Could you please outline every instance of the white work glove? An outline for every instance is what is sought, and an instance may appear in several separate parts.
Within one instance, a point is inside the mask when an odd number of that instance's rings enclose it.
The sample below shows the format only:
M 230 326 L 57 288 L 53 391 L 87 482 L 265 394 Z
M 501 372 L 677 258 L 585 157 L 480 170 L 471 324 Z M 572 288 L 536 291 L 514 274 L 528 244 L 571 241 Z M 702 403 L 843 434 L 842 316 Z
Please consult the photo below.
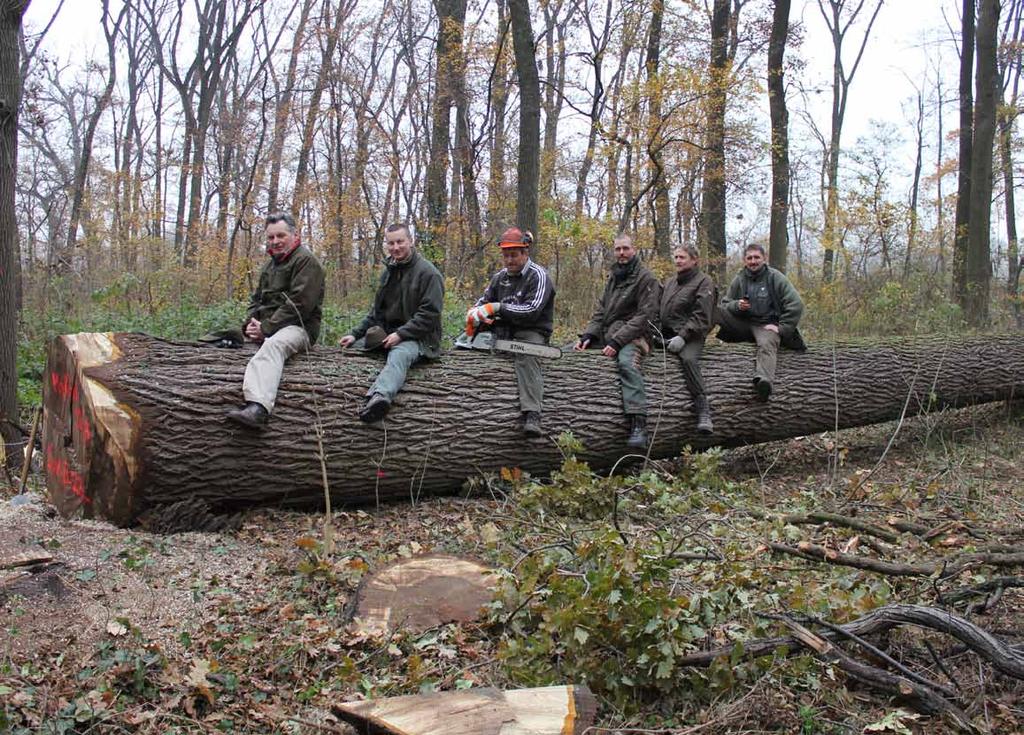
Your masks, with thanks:
M 676 335 L 667 343 L 666 348 L 668 351 L 674 354 L 679 354 L 684 348 L 686 343 L 682 336 Z

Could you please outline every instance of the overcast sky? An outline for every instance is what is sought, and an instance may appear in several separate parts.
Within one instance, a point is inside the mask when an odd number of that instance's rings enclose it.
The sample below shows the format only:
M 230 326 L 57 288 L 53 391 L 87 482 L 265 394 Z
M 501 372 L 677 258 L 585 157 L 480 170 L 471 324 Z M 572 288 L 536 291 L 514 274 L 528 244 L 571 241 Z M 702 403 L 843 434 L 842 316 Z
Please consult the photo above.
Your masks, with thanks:
M 912 133 L 903 108 L 915 92 L 915 85 L 930 93 L 933 87 L 936 64 L 945 73 L 948 92 L 954 93 L 958 61 L 957 50 L 943 14 L 944 10 L 954 28 L 958 25 L 958 0 L 885 0 L 851 87 L 843 136 L 843 148 L 849 150 L 859 136 L 867 134 L 872 119 L 889 121 L 903 130 L 908 143 Z M 792 98 L 794 82 L 799 82 L 806 88 L 819 90 L 808 102 L 820 129 L 827 134 L 831 100 L 832 44 L 816 0 L 793 0 L 793 20 L 805 26 L 804 41 L 798 53 L 808 62 L 798 81 L 791 78 L 791 111 L 802 106 L 802 102 Z M 103 55 L 99 0 L 67 0 L 47 39 L 46 46 L 55 53 L 66 57 Z M 38 31 L 48 21 L 59 0 L 32 0 L 26 16 L 26 25 Z M 867 0 L 857 26 L 849 32 L 845 57 L 847 68 L 852 64 L 869 10 L 874 7 L 874 0 Z M 907 145 L 893 154 L 901 158 L 900 167 L 906 170 L 912 167 L 912 149 Z M 955 125 L 955 105 L 947 105 L 945 130 Z M 812 140 L 799 140 L 808 133 L 794 126 L 794 143 L 813 144 Z

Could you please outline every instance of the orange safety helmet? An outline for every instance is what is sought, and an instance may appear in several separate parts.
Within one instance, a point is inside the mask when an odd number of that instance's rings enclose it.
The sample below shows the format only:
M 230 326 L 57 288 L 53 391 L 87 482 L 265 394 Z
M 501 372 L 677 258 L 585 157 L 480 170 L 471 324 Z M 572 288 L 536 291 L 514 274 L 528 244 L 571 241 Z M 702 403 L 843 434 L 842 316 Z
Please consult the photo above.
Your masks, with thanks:
M 533 235 L 528 231 L 523 231 L 516 227 L 510 227 L 501 234 L 498 244 L 501 249 L 512 248 L 528 248 L 533 242 Z

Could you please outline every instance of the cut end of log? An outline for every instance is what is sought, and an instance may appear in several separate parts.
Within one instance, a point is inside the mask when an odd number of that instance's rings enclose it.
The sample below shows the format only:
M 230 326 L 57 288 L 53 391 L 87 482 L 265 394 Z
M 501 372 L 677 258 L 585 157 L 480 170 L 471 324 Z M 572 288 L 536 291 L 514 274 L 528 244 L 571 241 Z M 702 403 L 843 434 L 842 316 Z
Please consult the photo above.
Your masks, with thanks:
M 334 713 L 361 733 L 394 735 L 580 735 L 593 724 L 597 706 L 596 699 L 586 686 L 567 685 L 506 691 L 488 688 L 387 698 L 376 700 L 340 703 L 333 706 Z
M 57 337 L 50 344 L 47 360 L 46 381 L 43 386 L 45 471 L 51 501 L 63 516 L 81 515 L 88 518 L 104 518 L 120 525 L 130 524 L 139 510 L 134 507 L 141 475 L 139 461 L 140 420 L 136 413 L 118 401 L 107 387 L 89 375 L 91 370 L 116 362 L 123 354 L 111 333 L 83 333 Z
M 369 635 L 381 635 L 400 627 L 416 633 L 450 622 L 469 622 L 479 618 L 482 608 L 492 600 L 497 580 L 494 570 L 475 561 L 454 556 L 434 554 L 402 559 L 369 576 L 359 589 L 355 623 Z

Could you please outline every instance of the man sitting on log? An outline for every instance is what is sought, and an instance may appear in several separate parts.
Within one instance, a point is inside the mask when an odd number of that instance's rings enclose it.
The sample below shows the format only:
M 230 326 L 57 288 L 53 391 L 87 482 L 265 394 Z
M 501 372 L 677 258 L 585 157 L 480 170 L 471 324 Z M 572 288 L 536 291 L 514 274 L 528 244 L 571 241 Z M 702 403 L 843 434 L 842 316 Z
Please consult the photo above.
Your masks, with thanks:
M 284 211 L 267 215 L 265 232 L 269 259 L 261 270 L 257 286 L 251 298 L 244 330 L 245 339 L 261 345 L 247 365 L 243 383 L 245 407 L 227 412 L 229 420 L 251 429 L 262 429 L 272 413 L 285 361 L 296 353 L 307 350 L 316 342 L 320 329 L 324 291 L 324 272 L 322 266 L 310 250 L 302 245 L 294 218 Z
M 421 358 L 437 358 L 440 352 L 441 320 L 444 292 L 444 281 L 438 269 L 415 249 L 413 237 L 408 223 L 400 222 L 388 226 L 385 233 L 386 265 L 371 308 L 358 327 L 340 339 L 339 345 L 345 349 L 361 338 L 368 349 L 380 347 L 387 351 L 387 362 L 367 392 L 367 398 L 359 414 L 361 421 L 371 423 L 381 420 L 390 408 L 395 396 L 404 384 L 409 367 Z
M 717 291 L 712 279 L 699 269 L 699 255 L 696 247 L 680 245 L 673 249 L 673 258 L 677 273 L 666 280 L 663 286 L 659 316 L 667 351 L 677 355 L 680 361 L 685 382 L 692 397 L 697 415 L 697 431 L 702 434 L 711 434 L 713 430 L 710 408 L 699 363 L 707 335 L 713 325 Z
M 721 303 L 719 339 L 728 342 L 755 342 L 757 346 L 753 384 L 758 397 L 767 402 L 772 392 L 779 346 L 798 351 L 807 350 L 797 327 L 803 310 L 803 303 L 796 289 L 784 274 L 766 264 L 764 247 L 751 243 L 744 250 L 745 267 L 734 279 Z
M 629 421 L 627 446 L 638 449 L 646 447 L 646 398 L 643 377 L 640 368 L 641 359 L 650 351 L 651 326 L 657 317 L 660 289 L 657 279 L 641 262 L 630 235 L 621 233 L 613 241 L 614 262 L 605 288 L 590 321 L 574 347 L 578 352 L 591 347 L 602 347 L 603 356 L 616 359 L 621 386 L 624 413 Z
M 532 234 L 511 226 L 501 235 L 499 242 L 504 268 L 493 276 L 483 295 L 467 313 L 467 334 L 492 328 L 498 338 L 538 344 L 548 344 L 552 332 L 555 290 L 547 271 L 530 259 L 530 247 L 533 241 Z M 542 436 L 541 419 L 543 395 L 543 374 L 539 358 L 530 355 L 515 354 L 514 363 L 517 380 L 523 433 L 530 438 Z

